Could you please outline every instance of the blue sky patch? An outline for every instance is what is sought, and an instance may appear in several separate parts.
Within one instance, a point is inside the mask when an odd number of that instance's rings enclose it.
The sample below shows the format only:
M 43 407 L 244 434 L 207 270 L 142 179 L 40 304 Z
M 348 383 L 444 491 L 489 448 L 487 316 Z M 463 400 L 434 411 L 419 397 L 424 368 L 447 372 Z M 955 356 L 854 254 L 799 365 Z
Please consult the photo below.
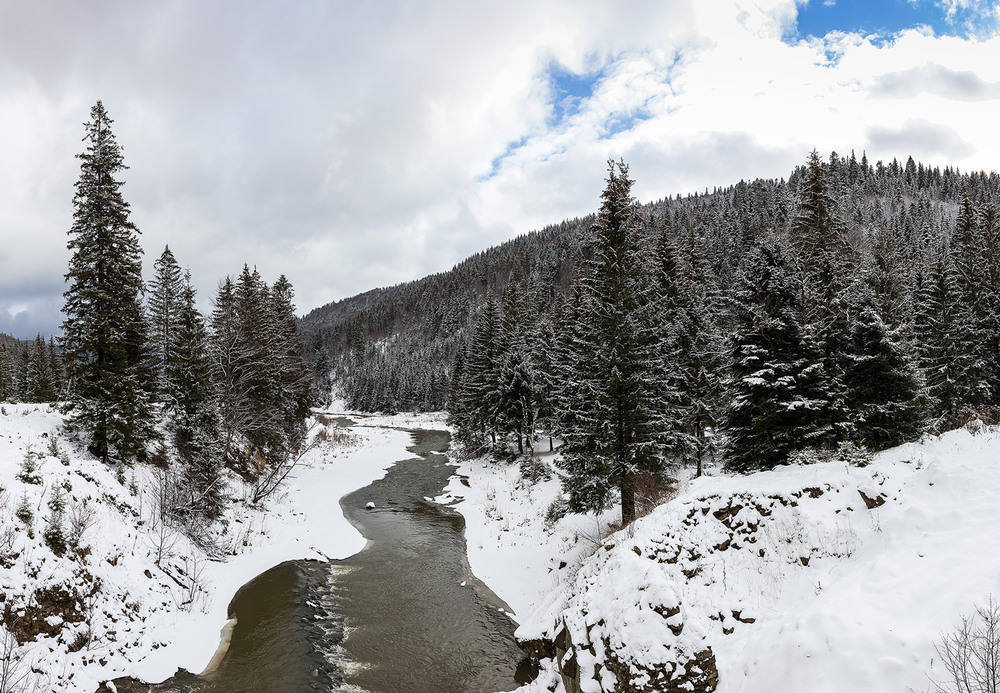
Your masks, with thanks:
M 552 104 L 553 110 L 548 123 L 549 127 L 557 127 L 579 112 L 582 102 L 591 97 L 596 86 L 604 75 L 602 71 L 586 73 L 575 73 L 568 70 L 558 63 L 551 63 L 547 69 L 548 79 L 552 89 Z
M 945 35 L 966 37 L 988 35 L 997 29 L 997 20 L 986 3 L 974 3 L 968 8 L 959 8 L 950 16 L 940 0 L 809 0 L 808 4 L 798 7 L 797 30 L 785 38 L 791 42 L 811 37 L 821 38 L 834 31 L 851 32 L 887 37 L 905 30 L 921 26 L 930 26 L 936 35 Z

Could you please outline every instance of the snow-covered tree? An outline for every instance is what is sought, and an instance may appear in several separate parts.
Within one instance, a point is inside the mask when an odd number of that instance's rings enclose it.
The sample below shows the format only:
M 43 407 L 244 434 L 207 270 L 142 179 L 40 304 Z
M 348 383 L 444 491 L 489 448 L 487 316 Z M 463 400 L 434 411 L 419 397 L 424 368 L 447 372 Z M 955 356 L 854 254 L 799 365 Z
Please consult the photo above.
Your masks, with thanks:
M 73 386 L 69 401 L 69 425 L 86 439 L 90 450 L 105 461 L 145 458 L 147 441 L 154 436 L 144 365 L 147 334 L 142 304 L 143 285 L 138 230 L 130 218 L 130 207 L 121 194 L 122 181 L 119 176 L 125 167 L 121 148 L 111 130 L 112 121 L 99 100 L 91 110 L 91 121 L 85 124 L 86 151 L 80 155 L 81 171 L 73 201 L 74 212 L 68 247 L 73 252 L 66 277 L 69 287 L 64 294 L 63 348 Z
M 29 402 L 52 402 L 56 397 L 55 379 L 45 340 L 38 334 L 35 339 L 27 348 L 27 361 L 26 376 L 22 388 L 22 398 Z
M 154 275 L 149 287 L 148 313 L 150 326 L 149 335 L 151 357 L 158 397 L 167 403 L 181 394 L 176 391 L 176 383 L 171 382 L 169 375 L 177 366 L 177 358 L 174 352 L 177 326 L 181 309 L 181 294 L 184 288 L 184 275 L 173 253 L 167 245 L 160 256 L 154 263 Z
M 850 327 L 845 346 L 844 386 L 851 440 L 873 450 L 881 450 L 916 438 L 924 431 L 926 414 L 926 399 L 923 395 L 922 382 L 898 332 L 890 329 L 880 317 L 875 299 L 867 285 L 862 279 L 856 284 L 847 301 Z
M 653 299 L 652 261 L 632 194 L 628 168 L 623 162 L 610 162 L 597 223 L 592 227 L 595 238 L 594 253 L 585 282 L 578 332 L 570 340 L 571 366 L 567 371 L 573 380 L 564 384 L 563 406 L 567 408 L 564 451 L 565 483 L 573 506 L 580 509 L 604 508 L 617 490 L 620 497 L 623 524 L 635 519 L 636 484 L 641 473 L 661 475 L 674 426 L 665 418 L 671 393 L 662 378 L 665 340 Z
M 970 347 L 973 341 L 973 317 L 962 300 L 958 275 L 951 255 L 941 248 L 928 269 L 919 293 L 915 314 L 915 334 L 917 338 L 918 362 L 925 380 L 935 429 L 946 430 L 960 423 L 964 408 L 981 399 L 981 381 L 975 376 L 979 372 L 975 353 Z
M 168 400 L 167 411 L 170 419 L 174 445 L 184 466 L 184 477 L 188 492 L 188 505 L 190 510 L 214 517 L 220 508 L 222 495 L 221 481 L 222 449 L 218 407 L 219 403 L 214 381 L 208 334 L 203 317 L 195 306 L 195 291 L 187 273 L 181 289 L 171 338 L 172 364 L 168 376 L 174 395 Z
M 789 252 L 783 240 L 774 234 L 766 234 L 747 257 L 734 294 L 734 332 L 731 343 L 729 403 L 724 425 L 727 436 L 726 462 L 728 467 L 740 471 L 769 468 L 785 462 L 791 452 L 807 448 L 832 445 L 834 434 L 829 412 L 831 398 L 823 365 L 823 354 L 800 322 L 802 313 L 800 287 L 796 280 Z

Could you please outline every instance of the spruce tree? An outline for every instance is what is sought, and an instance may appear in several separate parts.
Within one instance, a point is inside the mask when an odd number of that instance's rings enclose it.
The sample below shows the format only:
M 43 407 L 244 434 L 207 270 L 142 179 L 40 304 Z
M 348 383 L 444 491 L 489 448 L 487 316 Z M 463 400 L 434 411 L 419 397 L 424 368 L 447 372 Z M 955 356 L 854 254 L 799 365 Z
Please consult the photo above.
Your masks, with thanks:
M 50 336 L 48 344 L 48 358 L 52 371 L 56 399 L 64 399 L 68 393 L 68 386 L 65 367 L 62 354 L 56 345 L 54 337 Z
M 53 370 L 49 359 L 48 351 L 44 340 L 39 333 L 28 348 L 26 377 L 23 396 L 25 401 L 32 402 L 50 402 L 55 400 L 56 393 Z
M 573 506 L 579 509 L 600 509 L 606 506 L 616 490 L 620 496 L 623 525 L 635 520 L 637 484 L 641 475 L 662 476 L 672 426 L 666 418 L 666 403 L 672 394 L 661 378 L 664 337 L 659 328 L 654 300 L 650 247 L 644 240 L 626 164 L 609 161 L 608 176 L 594 233 L 594 255 L 585 284 L 579 332 L 572 344 L 576 372 L 566 391 L 572 424 L 565 431 L 565 482 Z
M 91 121 L 85 124 L 86 151 L 79 155 L 81 171 L 73 201 L 74 212 L 68 247 L 73 252 L 66 277 L 69 287 L 64 294 L 63 348 L 74 387 L 70 395 L 68 425 L 84 437 L 92 453 L 107 462 L 113 459 L 128 460 L 145 457 L 147 441 L 154 435 L 150 413 L 144 359 L 147 333 L 142 304 L 141 252 L 136 225 L 130 219 L 130 210 L 122 195 L 120 173 L 126 169 L 121 148 L 111 130 L 112 121 L 99 100 L 91 110 Z
M 919 374 L 907 351 L 898 331 L 891 330 L 880 317 L 874 296 L 862 278 L 853 288 L 848 299 L 850 326 L 846 344 L 846 365 L 844 379 L 852 440 L 875 451 L 916 439 L 924 431 L 926 403 Z
M 976 372 L 976 355 L 968 348 L 972 341 L 972 319 L 962 301 L 958 274 L 951 255 L 941 247 L 927 271 L 919 294 L 914 321 L 919 363 L 930 399 L 934 431 L 944 431 L 961 424 L 966 407 L 979 400 L 979 393 L 975 391 L 977 380 L 971 375 Z
M 167 245 L 160 256 L 154 263 L 154 276 L 150 284 L 148 307 L 150 329 L 149 333 L 150 349 L 158 398 L 167 403 L 181 395 L 177 391 L 168 374 L 178 366 L 175 351 L 176 332 L 181 310 L 181 295 L 184 288 L 184 275 L 176 259 Z
M 195 306 L 195 291 L 187 273 L 179 297 L 179 306 L 171 340 L 174 365 L 168 374 L 173 394 L 169 401 L 168 409 L 175 446 L 184 467 L 185 480 L 195 509 L 208 516 L 216 515 L 221 505 L 222 490 L 221 485 L 222 448 L 218 409 L 218 399 L 213 380 L 213 368 L 209 348 L 208 334 L 202 316 Z
M 281 428 L 284 439 L 283 443 L 284 449 L 297 449 L 304 439 L 305 431 L 304 422 L 309 413 L 312 402 L 310 373 L 304 356 L 303 345 L 298 332 L 295 308 L 293 301 L 294 291 L 292 285 L 282 274 L 269 289 L 268 307 L 273 333 L 270 359 L 276 362 L 278 388 L 273 405 L 282 412 Z
M 731 343 L 729 404 L 724 425 L 727 436 L 726 462 L 729 468 L 739 471 L 766 469 L 786 462 L 790 453 L 807 448 L 830 446 L 834 441 L 834 431 L 829 417 L 830 395 L 821 350 L 802 327 L 800 287 L 795 277 L 789 252 L 782 240 L 774 234 L 766 234 L 747 257 L 734 294 L 734 333 Z
M 809 156 L 805 177 L 801 187 L 797 213 L 791 224 L 791 237 L 801 275 L 803 301 L 804 329 L 808 330 L 823 353 L 823 361 L 829 396 L 827 411 L 838 437 L 845 436 L 844 428 L 848 415 L 845 406 L 843 376 L 844 364 L 842 358 L 847 329 L 843 292 L 847 288 L 855 259 L 848 241 L 847 227 L 839 216 L 827 182 L 827 173 L 815 149 Z

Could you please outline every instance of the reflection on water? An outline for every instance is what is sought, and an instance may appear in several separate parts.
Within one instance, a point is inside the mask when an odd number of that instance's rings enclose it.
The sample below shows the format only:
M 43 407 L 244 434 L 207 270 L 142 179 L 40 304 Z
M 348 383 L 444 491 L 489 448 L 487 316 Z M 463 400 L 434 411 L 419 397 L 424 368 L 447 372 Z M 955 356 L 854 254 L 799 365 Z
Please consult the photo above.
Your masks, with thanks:
M 241 588 L 229 608 L 237 618 L 230 645 L 217 670 L 200 678 L 184 673 L 153 687 L 126 679 L 115 680 L 119 691 L 191 691 L 219 693 L 296 693 L 310 691 L 370 691 L 374 693 L 464 693 L 511 690 L 531 677 L 513 637 L 514 623 L 503 614 L 503 603 L 468 572 L 462 516 L 427 499 L 439 496 L 452 471 L 444 455 L 450 437 L 445 431 L 416 431 L 411 451 L 422 457 L 396 463 L 383 479 L 342 499 L 344 512 L 370 542 L 364 551 L 346 560 L 327 564 L 310 561 L 293 561 L 276 566 Z

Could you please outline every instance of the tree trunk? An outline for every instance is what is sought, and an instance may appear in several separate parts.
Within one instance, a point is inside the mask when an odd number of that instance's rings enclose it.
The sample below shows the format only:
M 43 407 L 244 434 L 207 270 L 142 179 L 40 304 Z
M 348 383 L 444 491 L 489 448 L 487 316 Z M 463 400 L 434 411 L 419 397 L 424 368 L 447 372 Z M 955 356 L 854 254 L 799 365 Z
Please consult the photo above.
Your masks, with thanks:
M 620 483 L 622 522 L 623 527 L 635 520 L 636 513 L 635 504 L 635 483 L 634 474 L 626 473 L 623 477 Z
M 519 455 L 523 455 L 524 451 L 521 432 L 518 430 L 517 435 L 518 451 Z

